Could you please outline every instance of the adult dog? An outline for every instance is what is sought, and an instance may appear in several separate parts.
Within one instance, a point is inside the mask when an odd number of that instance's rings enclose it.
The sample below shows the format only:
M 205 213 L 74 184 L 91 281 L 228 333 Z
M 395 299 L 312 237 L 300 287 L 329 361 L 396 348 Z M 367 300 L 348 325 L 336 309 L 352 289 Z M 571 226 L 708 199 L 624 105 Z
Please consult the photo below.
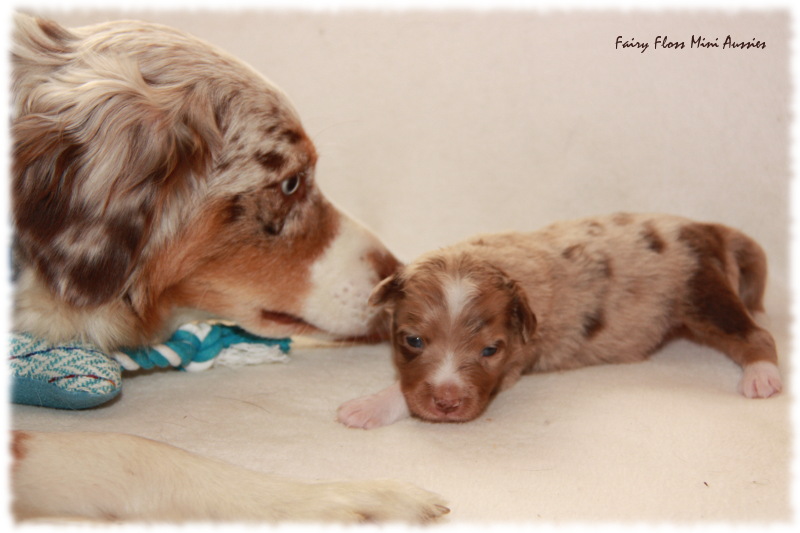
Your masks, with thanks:
M 56 342 L 80 337 L 105 349 L 156 342 L 168 335 L 178 323 L 202 315 L 231 319 L 255 334 L 276 335 L 311 333 L 343 338 L 370 336 L 380 332 L 366 301 L 373 286 L 397 267 L 397 262 L 377 239 L 330 204 L 315 186 L 315 150 L 286 96 L 256 72 L 208 44 L 170 28 L 137 22 L 119 22 L 69 30 L 52 22 L 18 14 L 15 19 L 12 56 L 13 211 L 15 226 L 15 254 L 19 271 L 15 292 L 14 327 Z M 102 519 L 227 520 L 427 519 L 447 511 L 435 496 L 407 485 L 372 482 L 309 485 L 281 480 L 199 457 L 159 443 L 130 436 L 18 432 L 12 442 L 14 511 L 18 518 L 79 516 Z

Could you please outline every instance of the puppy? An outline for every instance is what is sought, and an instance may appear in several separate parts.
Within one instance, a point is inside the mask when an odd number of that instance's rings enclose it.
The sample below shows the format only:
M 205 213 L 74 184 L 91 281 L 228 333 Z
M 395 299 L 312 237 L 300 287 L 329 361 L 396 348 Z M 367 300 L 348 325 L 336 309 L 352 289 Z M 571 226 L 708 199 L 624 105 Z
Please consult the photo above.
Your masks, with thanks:
M 168 336 L 180 322 L 205 316 L 229 319 L 258 335 L 314 334 L 339 338 L 375 338 L 382 333 L 376 313 L 366 305 L 373 286 L 397 268 L 397 261 L 374 236 L 334 207 L 317 188 L 314 168 L 318 156 L 287 96 L 255 71 L 207 43 L 167 27 L 128 20 L 70 30 L 50 21 L 16 15 L 12 53 L 13 213 L 18 274 L 15 288 L 14 327 L 55 342 L 81 338 L 107 350 L 156 342 Z M 198 456 L 170 446 L 130 435 L 22 432 L 14 433 L 12 478 L 13 510 L 16 518 L 70 518 L 153 521 L 242 520 L 296 521 L 431 520 L 448 511 L 437 496 L 405 484 L 375 481 L 309 484 L 285 480 Z
M 440 422 L 466 422 L 479 416 L 498 392 L 513 385 L 523 373 L 572 369 L 600 363 L 626 363 L 641 361 L 673 337 L 685 337 L 720 350 L 744 369 L 739 388 L 748 398 L 766 398 L 782 390 L 774 338 L 752 320 L 752 312 L 761 311 L 766 278 L 766 258 L 760 246 L 741 232 L 721 225 L 699 223 L 673 216 L 618 214 L 555 224 L 532 234 L 512 233 L 484 236 L 427 255 L 385 280 L 373 291 L 372 303 L 386 306 L 392 316 L 391 343 L 400 381 L 378 394 L 345 403 L 339 410 L 339 420 L 348 426 L 369 428 L 392 423 L 410 413 L 425 420 Z

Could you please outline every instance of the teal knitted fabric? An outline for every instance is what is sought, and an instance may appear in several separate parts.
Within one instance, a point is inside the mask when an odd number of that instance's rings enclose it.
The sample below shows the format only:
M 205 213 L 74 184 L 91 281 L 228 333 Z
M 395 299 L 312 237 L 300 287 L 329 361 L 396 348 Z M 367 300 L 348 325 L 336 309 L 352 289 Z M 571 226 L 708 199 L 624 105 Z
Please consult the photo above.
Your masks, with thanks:
M 109 355 L 90 343 L 70 342 L 56 345 L 50 344 L 27 333 L 12 333 L 9 364 L 11 383 L 11 401 L 14 403 L 64 409 L 85 409 L 105 403 L 118 395 L 121 389 L 121 371 L 128 370 L 175 367 L 183 370 L 196 371 L 204 370 L 216 364 L 235 366 L 287 361 L 291 342 L 289 338 L 277 339 L 257 337 L 236 326 L 214 323 L 190 323 L 180 327 L 166 343 L 155 346 L 125 350 Z
M 121 366 L 95 346 L 87 343 L 75 342 L 53 345 L 26 333 L 13 333 L 11 337 L 10 355 L 11 391 L 11 400 L 15 403 L 65 409 L 84 409 L 105 403 L 118 395 L 121 389 Z

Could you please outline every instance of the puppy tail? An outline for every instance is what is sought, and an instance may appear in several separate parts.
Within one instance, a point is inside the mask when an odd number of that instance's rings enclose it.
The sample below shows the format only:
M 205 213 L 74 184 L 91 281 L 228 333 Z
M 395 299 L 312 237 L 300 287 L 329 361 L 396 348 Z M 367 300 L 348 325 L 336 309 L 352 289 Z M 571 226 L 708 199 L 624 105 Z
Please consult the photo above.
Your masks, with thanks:
M 739 296 L 750 312 L 758 312 L 763 311 L 763 298 L 766 286 L 767 274 L 767 259 L 765 253 L 759 244 L 746 235 L 734 230 L 729 236 L 729 248 L 736 262 L 739 272 Z

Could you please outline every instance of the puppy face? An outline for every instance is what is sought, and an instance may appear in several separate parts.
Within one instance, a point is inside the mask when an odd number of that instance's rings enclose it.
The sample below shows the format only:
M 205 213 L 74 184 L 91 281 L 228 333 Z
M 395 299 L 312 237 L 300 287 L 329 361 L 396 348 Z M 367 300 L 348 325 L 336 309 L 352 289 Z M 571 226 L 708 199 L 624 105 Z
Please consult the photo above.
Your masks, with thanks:
M 375 284 L 399 264 L 372 234 L 330 204 L 317 187 L 315 173 L 317 154 L 287 96 L 247 66 L 202 41 L 163 26 L 134 22 L 118 22 L 72 30 L 19 14 L 14 35 L 13 62 L 14 214 L 20 274 L 15 296 L 15 327 L 55 341 L 80 336 L 106 348 L 155 342 L 169 334 L 176 322 L 208 315 L 237 322 L 258 335 L 324 334 L 340 338 L 375 334 L 375 313 L 366 303 Z
M 480 415 L 500 388 L 504 378 L 519 362 L 519 352 L 535 329 L 536 322 L 522 290 L 502 272 L 489 264 L 464 254 L 456 255 L 436 255 L 420 261 L 382 282 L 374 291 L 371 302 L 375 304 L 385 304 L 392 315 L 391 339 L 394 361 L 399 373 L 401 388 L 410 411 L 420 418 L 440 422 L 466 422 Z

